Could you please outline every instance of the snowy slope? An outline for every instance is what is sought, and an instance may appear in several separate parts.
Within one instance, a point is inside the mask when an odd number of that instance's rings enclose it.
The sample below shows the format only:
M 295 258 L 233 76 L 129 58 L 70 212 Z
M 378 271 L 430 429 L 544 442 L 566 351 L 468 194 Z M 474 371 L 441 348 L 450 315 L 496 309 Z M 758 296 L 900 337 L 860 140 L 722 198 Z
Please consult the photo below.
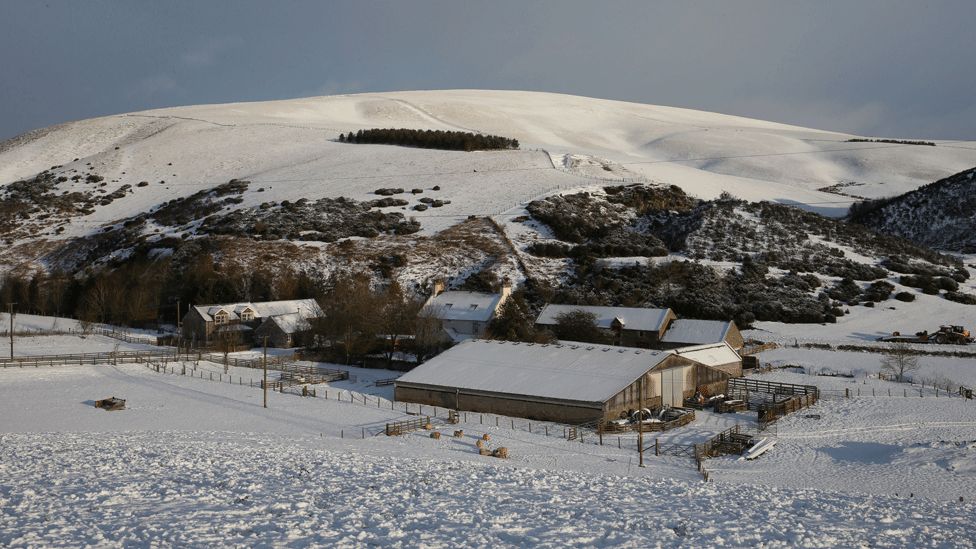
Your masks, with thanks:
M 261 391 L 248 386 L 151 371 L 143 365 L 106 365 L 0 369 L 0 439 L 5 450 L 0 460 L 0 544 L 12 547 L 74 544 L 103 546 L 196 545 L 569 546 L 866 546 L 971 547 L 976 483 L 972 437 L 976 405 L 962 399 L 902 398 L 829 401 L 779 422 L 777 448 L 753 463 L 723 457 L 706 461 L 712 480 L 705 484 L 689 458 L 645 456 L 646 468 L 637 467 L 632 435 L 622 446 L 568 441 L 536 431 L 483 424 L 476 414 L 467 414 L 456 427 L 436 422 L 444 437 L 434 441 L 423 431 L 400 437 L 367 436 L 388 421 L 404 419 L 404 410 L 271 393 L 267 410 L 261 406 Z M 702 433 L 749 420 L 746 414 L 703 414 L 691 426 L 655 436 L 678 443 L 700 442 Z M 474 438 L 490 432 L 490 447 L 508 446 L 512 457 L 507 461 L 477 455 Z M 128 398 L 126 411 L 108 412 L 92 408 L 92 400 L 111 395 Z M 51 345 L 45 337 L 23 338 L 39 352 Z M 75 353 L 97 344 L 80 339 Z M 462 439 L 448 436 L 457 427 L 466 430 Z
M 87 173 L 86 168 L 106 178 L 108 191 L 129 183 L 133 192 L 73 224 L 61 237 L 86 234 L 93 226 L 149 209 L 156 204 L 237 178 L 251 180 L 267 192 L 246 194 L 243 206 L 254 206 L 264 201 L 343 196 L 364 200 L 376 187 L 441 185 L 452 204 L 438 210 L 415 214 L 427 230 L 437 230 L 468 214 L 497 214 L 552 189 L 590 186 L 600 179 L 645 179 L 677 184 L 698 197 L 713 198 L 724 190 L 744 199 L 802 203 L 829 214 L 842 214 L 852 199 L 816 189 L 841 183 L 858 182 L 849 192 L 869 197 L 897 194 L 976 165 L 976 151 L 954 145 L 930 147 L 872 143 L 846 143 L 847 135 L 691 110 L 541 93 L 489 91 L 427 91 L 325 97 L 273 102 L 179 107 L 72 122 L 0 144 L 0 185 L 28 177 L 56 165 L 58 173 Z M 338 133 L 371 127 L 401 127 L 479 131 L 518 138 L 523 149 L 516 152 L 463 153 L 335 143 Z M 550 158 L 569 154 L 607 168 L 590 171 L 586 163 L 553 163 Z M 70 191 L 87 188 L 83 180 L 58 187 Z M 150 182 L 147 188 L 134 187 L 140 181 Z

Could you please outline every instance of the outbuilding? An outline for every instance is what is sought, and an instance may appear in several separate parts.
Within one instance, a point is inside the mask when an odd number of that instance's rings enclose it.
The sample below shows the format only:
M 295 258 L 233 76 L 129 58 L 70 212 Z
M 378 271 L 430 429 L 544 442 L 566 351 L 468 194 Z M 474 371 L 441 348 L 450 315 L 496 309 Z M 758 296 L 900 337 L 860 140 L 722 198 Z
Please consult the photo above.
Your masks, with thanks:
M 617 345 L 647 348 L 655 345 L 668 328 L 671 322 L 677 317 L 669 307 L 664 309 L 549 304 L 540 313 L 536 321 L 537 325 L 553 329 L 559 322 L 560 316 L 578 311 L 593 315 L 597 328 L 601 330 Z
M 669 349 L 697 345 L 712 344 L 725 342 L 736 351 L 741 350 L 744 345 L 744 339 L 734 321 L 726 321 L 687 319 L 677 319 L 671 322 L 656 348 Z
M 727 373 L 730 377 L 742 377 L 742 358 L 727 342 L 711 344 L 684 347 L 671 351 L 677 354 L 709 368 Z
M 539 344 L 478 340 L 468 340 L 437 356 L 396 380 L 395 397 L 396 401 L 426 404 L 467 411 L 490 413 L 575 424 L 619 417 L 621 413 L 641 407 L 681 406 L 684 400 L 695 393 L 701 369 L 726 380 L 728 374 L 697 364 L 690 359 L 673 352 L 580 343 Z

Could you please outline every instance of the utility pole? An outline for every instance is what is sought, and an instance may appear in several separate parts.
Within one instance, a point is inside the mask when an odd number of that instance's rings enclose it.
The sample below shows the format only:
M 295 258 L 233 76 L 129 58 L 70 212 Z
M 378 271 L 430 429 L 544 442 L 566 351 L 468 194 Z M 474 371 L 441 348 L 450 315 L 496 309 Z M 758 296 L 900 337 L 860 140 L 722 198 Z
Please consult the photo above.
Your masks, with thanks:
M 264 336 L 263 341 L 264 346 L 263 363 L 263 407 L 267 409 L 267 383 L 268 385 L 267 376 L 267 342 L 268 336 Z
M 177 307 L 176 311 L 177 321 L 177 327 L 179 331 L 181 328 L 181 303 L 180 299 L 177 299 Z
M 644 417 L 643 419 L 644 401 L 644 377 L 643 374 L 639 381 L 639 389 L 640 393 L 639 398 L 638 423 L 638 440 L 639 462 L 639 467 L 644 467 L 643 458 L 643 453 L 644 449 L 643 442 L 643 425 Z
M 13 359 L 14 357 L 14 351 L 13 347 L 14 339 L 14 317 L 13 306 L 18 303 L 8 303 L 9 328 L 10 346 L 10 358 Z

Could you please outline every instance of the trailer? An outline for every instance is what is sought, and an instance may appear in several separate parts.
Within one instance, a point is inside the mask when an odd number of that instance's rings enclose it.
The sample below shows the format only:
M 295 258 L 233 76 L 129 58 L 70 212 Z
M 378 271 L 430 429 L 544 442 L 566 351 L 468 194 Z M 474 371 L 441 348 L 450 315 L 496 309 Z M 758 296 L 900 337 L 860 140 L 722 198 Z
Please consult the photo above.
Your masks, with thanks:
M 973 343 L 974 339 L 969 331 L 962 326 L 954 325 L 943 325 L 937 330 L 931 333 L 926 330 L 921 332 L 917 332 L 914 336 L 901 334 L 896 332 L 889 336 L 882 336 L 877 340 L 884 342 L 930 344 L 928 343 L 941 344 L 946 344 L 965 345 Z

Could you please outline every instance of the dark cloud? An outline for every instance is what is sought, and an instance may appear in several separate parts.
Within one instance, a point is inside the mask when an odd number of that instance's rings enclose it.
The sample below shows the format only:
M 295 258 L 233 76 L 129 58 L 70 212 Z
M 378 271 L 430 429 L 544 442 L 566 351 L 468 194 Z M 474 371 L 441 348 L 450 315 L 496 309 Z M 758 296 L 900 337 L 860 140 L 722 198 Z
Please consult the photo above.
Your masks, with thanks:
M 170 105 L 273 99 L 319 94 L 412 89 L 491 88 L 551 91 L 709 110 L 854 133 L 910 137 L 976 139 L 976 31 L 976 1 L 891 1 L 879 0 L 799 2 L 784 1 L 692 2 L 411 2 L 92 2 L 11 0 L 0 5 L 0 137 L 68 120 Z

